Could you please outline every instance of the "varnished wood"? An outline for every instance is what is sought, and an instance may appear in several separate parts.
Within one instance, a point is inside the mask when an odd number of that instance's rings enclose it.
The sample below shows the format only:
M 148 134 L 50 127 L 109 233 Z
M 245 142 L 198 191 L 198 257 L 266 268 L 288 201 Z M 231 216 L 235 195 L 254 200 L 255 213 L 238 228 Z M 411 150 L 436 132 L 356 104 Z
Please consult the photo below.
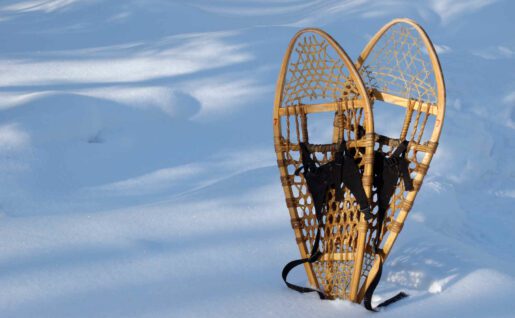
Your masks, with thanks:
M 409 140 L 407 158 L 411 163 L 410 171 L 413 178 L 414 191 L 405 191 L 401 181 L 388 209 L 382 232 L 379 238 L 381 248 L 376 255 L 371 239 L 380 233 L 373 220 L 368 223 L 352 204 L 335 201 L 334 193 L 330 196 L 322 241 L 323 254 L 320 260 L 312 265 L 306 262 L 305 267 L 310 285 L 324 291 L 330 299 L 339 298 L 361 303 L 366 290 L 378 272 L 378 259 L 385 261 L 404 225 L 406 218 L 423 183 L 439 141 L 445 112 L 445 87 L 439 61 L 433 46 L 423 29 L 410 19 L 396 19 L 384 26 L 365 47 L 356 64 L 352 64 L 348 56 L 334 39 L 319 29 L 305 29 L 298 32 L 291 41 L 285 54 L 277 82 L 273 116 L 274 142 L 281 181 L 297 244 L 302 258 L 308 257 L 314 240 L 316 225 L 313 206 L 302 175 L 294 176 L 292 171 L 301 167 L 299 142 L 309 142 L 308 123 L 312 114 L 328 112 L 334 113 L 332 140 L 324 145 L 308 145 L 310 151 L 322 155 L 321 164 L 328 162 L 342 139 L 355 151 L 355 158 L 362 169 L 362 181 L 368 198 L 373 206 L 377 205 L 372 187 L 374 154 L 374 147 L 388 156 L 403 139 Z M 407 110 L 397 136 L 375 135 L 371 104 L 378 101 L 385 102 L 377 107 L 401 106 Z M 377 45 L 386 37 L 391 41 L 400 43 L 379 52 L 371 59 Z M 397 63 L 381 65 L 381 59 L 389 54 L 398 59 Z M 292 60 L 292 53 L 310 55 L 305 59 Z M 337 56 L 326 56 L 326 47 L 334 50 Z M 333 63 L 330 74 L 319 76 L 328 70 L 327 63 Z M 430 138 L 424 139 L 424 130 L 431 130 Z M 406 39 L 410 40 L 410 46 L 405 47 Z M 421 160 L 416 153 L 424 153 Z M 342 266 L 347 274 L 342 276 Z M 390 45 L 388 41 L 383 46 Z
M 367 136 L 373 136 L 373 123 L 369 97 L 360 76 L 350 59 L 337 42 L 324 32 L 318 29 L 305 29 L 298 32 L 291 41 L 284 57 L 276 88 L 273 119 L 274 135 L 274 141 L 283 188 L 287 202 L 298 200 L 294 195 L 295 185 L 289 181 L 287 163 L 300 164 L 299 162 L 285 157 L 290 151 L 299 154 L 298 144 L 307 132 L 306 127 L 302 126 L 302 117 L 300 121 L 301 128 L 295 126 L 299 124 L 298 120 L 303 114 L 308 122 L 310 114 L 322 112 L 334 112 L 346 108 L 349 116 L 360 110 L 363 114 L 360 124 L 365 130 Z M 338 54 L 330 58 L 341 62 L 340 67 L 345 70 L 345 83 L 335 83 L 342 84 L 341 96 L 327 103 L 315 103 L 311 105 L 300 105 L 297 100 L 285 95 L 286 77 L 291 68 L 298 67 L 298 62 L 289 60 L 294 50 L 302 50 L 302 45 L 310 46 L 311 41 L 316 41 L 311 48 L 319 50 L 329 47 Z M 330 253 L 326 251 L 319 262 L 314 264 L 322 272 L 316 273 L 313 266 L 306 262 L 305 267 L 309 282 L 313 287 L 321 289 L 332 298 L 342 298 L 356 301 L 360 279 L 360 265 L 363 260 L 363 250 L 365 241 L 366 229 L 362 231 L 364 219 L 358 212 L 359 219 L 352 221 L 357 236 L 343 238 L 342 244 L 352 244 L 354 251 L 351 256 L 346 253 Z M 313 202 L 307 204 L 299 201 L 297 208 L 290 204 L 288 208 L 292 222 L 295 226 L 294 231 L 299 250 L 302 258 L 308 257 L 314 233 L 307 231 L 316 229 L 312 214 L 309 218 L 298 215 L 298 211 L 300 207 L 307 209 L 313 213 Z M 361 141 L 349 140 L 348 147 L 354 147 L 361 143 L 366 149 L 362 157 L 363 171 L 363 183 L 367 185 L 365 192 L 369 197 L 371 193 L 373 156 L 373 138 L 366 137 Z M 324 277 L 336 277 L 337 273 L 333 272 L 343 265 L 332 262 L 343 262 L 352 260 L 352 266 L 347 270 L 353 275 L 347 279 L 348 286 L 336 286 L 332 283 L 328 284 Z M 314 146 L 314 150 L 322 151 L 327 161 L 333 150 L 326 147 L 320 147 Z M 289 85 L 289 89 L 304 95 L 305 86 L 296 86 Z M 348 214 L 347 208 L 328 211 L 328 216 L 337 213 Z M 289 139 L 300 132 L 304 135 L 297 142 Z M 330 238 L 324 238 L 322 244 L 327 249 Z M 323 90 L 322 83 L 313 83 L 317 90 Z M 301 227 L 298 220 L 310 223 L 308 227 Z M 349 133 L 346 129 L 342 129 L 337 139 L 341 138 L 343 133 Z M 312 36 L 320 37 L 323 43 L 318 43 Z M 286 118 L 286 127 L 282 125 L 281 118 Z M 305 184 L 305 180 L 299 176 L 301 184 Z M 358 125 L 354 125 L 352 129 L 357 129 Z M 284 127 L 287 135 L 283 135 Z M 323 67 L 317 64 L 313 67 Z M 320 65 L 326 63 L 325 59 Z M 350 209 L 356 209 L 355 205 Z
M 383 101 L 392 104 L 406 108 L 410 102 L 410 100 L 406 98 L 382 92 L 372 88 L 372 95 L 375 100 Z M 338 108 L 338 102 L 332 102 L 330 103 L 310 104 L 295 106 L 302 109 L 307 114 L 312 113 L 316 113 L 332 111 L 336 111 Z M 428 112 L 433 115 L 437 115 L 437 105 L 430 103 L 425 103 L 417 101 L 414 101 L 414 110 L 425 112 Z M 363 100 L 359 99 L 354 100 L 357 107 L 363 107 Z M 282 107 L 279 111 L 279 116 L 286 116 L 286 110 Z
M 410 141 L 409 150 L 425 152 L 421 162 L 416 162 L 415 175 L 413 182 L 415 187 L 415 191 L 405 192 L 405 195 L 399 206 L 392 205 L 388 213 L 396 218 L 387 226 L 387 232 L 383 235 L 382 254 L 375 257 L 381 257 L 384 262 L 388 256 L 402 228 L 422 183 L 424 177 L 428 169 L 440 137 L 445 113 L 445 86 L 440 64 L 434 46 L 425 32 L 417 23 L 409 19 L 395 19 L 386 25 L 376 33 L 364 49 L 357 61 L 356 66 L 360 71 L 363 71 L 368 59 L 374 48 L 385 34 L 395 26 L 399 26 L 414 29 L 422 42 L 424 47 L 419 50 L 425 50 L 429 59 L 431 65 L 436 87 L 434 87 L 436 102 L 432 102 L 425 100 L 416 100 L 413 109 L 414 111 L 427 112 L 435 117 L 433 129 L 429 140 L 423 143 L 419 142 Z M 367 88 L 372 91 L 376 100 L 380 100 L 387 103 L 407 107 L 409 99 L 391 94 L 380 89 Z M 357 301 L 361 302 L 367 289 L 378 272 L 378 262 L 374 262 L 374 264 L 368 273 L 364 284 L 361 286 Z M 418 129 L 424 129 L 427 122 L 422 122 Z M 397 74 L 393 74 L 390 78 L 394 79 Z M 418 85 L 418 82 L 412 85 Z M 401 54 L 404 52 L 397 52 Z
M 372 92 L 373 97 L 377 100 L 386 102 L 394 105 L 401 106 L 407 108 L 410 102 L 410 100 L 406 98 L 382 92 L 376 89 L 373 89 Z M 438 115 L 438 110 L 437 105 L 430 103 L 426 103 L 419 101 L 413 101 L 414 103 L 413 109 L 417 111 L 428 112 L 433 115 Z

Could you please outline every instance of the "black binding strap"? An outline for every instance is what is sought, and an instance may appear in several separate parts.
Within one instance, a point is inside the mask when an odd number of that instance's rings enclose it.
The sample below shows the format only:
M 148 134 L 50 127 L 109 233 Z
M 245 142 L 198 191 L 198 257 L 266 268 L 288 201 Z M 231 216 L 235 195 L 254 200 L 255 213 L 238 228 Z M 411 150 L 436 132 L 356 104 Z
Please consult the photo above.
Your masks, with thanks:
M 285 265 L 282 271 L 282 278 L 285 283 L 289 288 L 301 293 L 317 292 L 321 300 L 322 299 L 327 299 L 326 295 L 321 291 L 313 288 L 305 287 L 293 284 L 287 281 L 287 276 L 291 270 L 299 265 L 303 264 L 307 262 L 312 263 L 316 262 L 322 254 L 319 250 L 320 233 L 321 223 L 319 223 L 315 240 L 312 251 L 311 252 L 311 256 L 307 258 L 300 259 L 294 260 Z
M 301 153 L 301 158 L 304 165 L 295 171 L 296 176 L 302 170 L 306 181 L 308 190 L 312 196 L 317 217 L 321 216 L 326 199 L 327 191 L 333 186 L 336 190 L 336 200 L 343 200 L 343 187 L 347 187 L 355 197 L 362 212 L 364 213 L 367 220 L 371 217 L 369 204 L 361 179 L 361 174 L 352 154 L 347 150 L 345 141 L 343 139 L 340 145 L 332 160 L 323 165 L 317 166 L 316 162 L 312 159 L 310 151 L 305 143 L 300 143 Z
M 409 296 L 409 295 L 403 292 L 400 292 L 396 295 L 386 300 L 378 305 L 377 307 L 373 308 L 371 303 L 373 294 L 381 278 L 382 273 L 383 261 L 381 256 L 378 257 L 379 265 L 378 271 L 371 284 L 365 293 L 363 302 L 364 306 L 367 310 L 377 312 L 379 308 L 385 307 L 398 301 Z
M 405 155 L 409 141 L 405 140 L 398 146 L 391 156 L 387 157 L 382 152 L 376 152 L 374 162 L 374 184 L 377 189 L 378 199 L 378 211 L 376 217 L 378 227 L 375 238 L 373 248 L 376 258 L 379 263 L 377 273 L 366 292 L 364 298 L 364 305 L 367 310 L 373 311 L 377 311 L 377 308 L 384 307 L 408 296 L 406 293 L 402 292 L 378 305 L 375 309 L 371 304 L 372 296 L 380 280 L 382 274 L 383 260 L 379 246 L 379 239 L 382 233 L 383 224 L 390 200 L 394 193 L 399 178 L 403 179 L 405 190 L 409 191 L 413 191 L 413 185 L 409 173 L 409 162 L 405 159 Z
M 336 188 L 336 197 L 339 201 L 343 199 L 343 186 L 347 186 L 356 199 L 362 212 L 367 220 L 371 217 L 369 204 L 362 183 L 359 169 L 352 156 L 349 152 L 346 147 L 345 141 L 342 141 L 332 161 L 326 163 L 318 166 L 305 143 L 300 143 L 301 153 L 301 157 L 303 165 L 294 172 L 297 176 L 303 169 L 303 174 L 307 184 L 307 188 L 313 199 L 318 226 L 314 243 L 312 248 L 310 257 L 296 260 L 290 262 L 283 268 L 282 277 L 286 285 L 292 289 L 302 293 L 313 292 L 317 292 L 321 299 L 326 299 L 327 297 L 322 291 L 315 289 L 296 285 L 288 282 L 287 277 L 290 271 L 297 266 L 308 262 L 313 263 L 317 261 L 322 254 L 319 249 L 321 230 L 323 223 L 323 217 L 326 212 L 326 201 L 327 193 L 330 188 Z

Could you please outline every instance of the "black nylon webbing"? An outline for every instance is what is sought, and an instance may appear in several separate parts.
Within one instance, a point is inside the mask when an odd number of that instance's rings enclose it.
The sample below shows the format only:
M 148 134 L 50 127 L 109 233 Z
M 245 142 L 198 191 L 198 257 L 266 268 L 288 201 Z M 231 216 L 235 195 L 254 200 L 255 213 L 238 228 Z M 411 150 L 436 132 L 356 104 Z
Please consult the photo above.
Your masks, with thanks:
M 310 257 L 289 262 L 283 269 L 282 278 L 288 287 L 301 293 L 317 292 L 321 299 L 327 299 L 326 295 L 321 291 L 313 288 L 298 286 L 287 281 L 287 276 L 292 269 L 307 262 L 312 263 L 316 262 L 322 254 L 319 250 L 320 237 L 327 192 L 331 186 L 336 186 L 337 199 L 341 199 L 343 189 L 339 188 L 342 183 L 352 192 L 367 220 L 371 218 L 371 210 L 361 180 L 361 175 L 353 157 L 349 153 L 343 140 L 334 160 L 318 167 L 305 143 L 300 143 L 303 166 L 296 171 L 297 176 L 302 168 L 308 189 L 313 199 L 318 225 L 317 231 Z M 382 273 L 383 261 L 379 248 L 379 239 L 389 202 L 395 190 L 399 178 L 403 179 L 405 189 L 409 191 L 413 190 L 413 185 L 409 173 L 409 164 L 404 157 L 408 145 L 408 141 L 403 141 L 389 158 L 376 151 L 374 165 L 374 184 L 378 190 L 378 203 L 377 224 L 379 228 L 373 247 L 379 262 L 378 271 L 371 284 L 365 293 L 364 300 L 364 307 L 371 311 L 378 311 L 377 308 L 385 307 L 408 296 L 405 292 L 401 292 L 373 308 L 371 302 L 373 294 L 381 278 Z
M 308 262 L 313 263 L 317 261 L 322 254 L 319 250 L 319 245 L 323 220 L 324 211 L 326 207 L 326 198 L 328 190 L 332 187 L 336 188 L 336 198 L 339 200 L 343 199 L 343 190 L 342 185 L 348 187 L 356 199 L 360 207 L 361 212 L 365 214 L 365 218 L 369 219 L 371 216 L 367 197 L 363 187 L 359 170 L 352 155 L 350 155 L 346 147 L 345 141 L 342 141 L 338 150 L 335 155 L 333 160 L 323 165 L 318 166 L 312 158 L 309 149 L 305 143 L 300 143 L 301 155 L 303 166 L 294 172 L 297 176 L 302 169 L 308 190 L 312 197 L 315 209 L 318 226 L 315 241 L 312 248 L 310 257 L 296 260 L 290 262 L 283 268 L 282 277 L 286 285 L 292 289 L 302 293 L 313 292 L 317 292 L 321 299 L 327 299 L 326 295 L 321 291 L 313 288 L 298 286 L 287 281 L 287 277 L 290 271 L 297 266 Z
M 377 307 L 373 308 L 371 303 L 373 294 L 381 278 L 382 272 L 383 262 L 381 256 L 379 259 L 379 266 L 378 271 L 371 284 L 365 294 L 363 302 L 364 306 L 367 310 L 377 312 L 377 308 L 385 307 L 400 300 L 409 296 L 409 295 L 403 292 L 400 292 L 396 295 L 386 300 L 378 305 Z
M 401 292 L 395 296 L 381 303 L 375 308 L 373 308 L 371 302 L 373 294 L 380 280 L 382 274 L 383 260 L 379 246 L 379 239 L 382 233 L 383 224 L 390 200 L 394 193 L 399 178 L 402 178 L 406 190 L 410 191 L 414 188 L 409 173 L 409 164 L 405 158 L 405 154 L 408 146 L 408 141 L 404 140 L 395 150 L 390 157 L 386 157 L 383 153 L 376 152 L 374 162 L 374 175 L 375 173 L 374 184 L 377 188 L 378 198 L 378 211 L 376 217 L 378 229 L 376 235 L 373 248 L 379 263 L 377 273 L 367 290 L 366 290 L 363 303 L 366 309 L 372 311 L 377 311 L 377 308 L 384 307 L 408 296 L 408 294 Z
M 293 284 L 287 281 L 287 277 L 290 271 L 294 268 L 300 265 L 308 262 L 313 263 L 319 259 L 322 254 L 319 250 L 320 234 L 321 223 L 319 223 L 315 240 L 311 253 L 311 257 L 300 259 L 294 260 L 285 265 L 282 271 L 282 278 L 285 283 L 289 288 L 301 293 L 317 292 L 321 300 L 322 299 L 327 299 L 326 295 L 321 291 L 313 288 L 305 287 Z
M 306 180 L 308 190 L 312 197 L 317 215 L 321 214 L 324 206 L 328 189 L 333 186 L 336 190 L 336 200 L 343 200 L 343 191 L 342 184 L 349 189 L 356 199 L 361 211 L 364 213 L 367 220 L 371 217 L 369 203 L 363 186 L 359 169 L 353 157 L 347 149 L 345 141 L 343 140 L 334 156 L 333 160 L 322 165 L 318 166 L 312 158 L 309 149 L 305 143 L 300 143 L 301 157 L 303 165 L 294 173 L 298 175 L 301 170 L 304 170 L 303 174 Z

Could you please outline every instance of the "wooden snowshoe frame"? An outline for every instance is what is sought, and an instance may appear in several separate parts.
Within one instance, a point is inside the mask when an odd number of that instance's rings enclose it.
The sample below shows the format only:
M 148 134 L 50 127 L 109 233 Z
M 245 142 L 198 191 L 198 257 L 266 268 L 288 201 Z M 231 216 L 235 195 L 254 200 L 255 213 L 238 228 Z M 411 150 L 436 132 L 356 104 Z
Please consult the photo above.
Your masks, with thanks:
M 414 191 L 405 191 L 403 182 L 399 180 L 382 225 L 378 225 L 374 217 L 370 226 L 366 242 L 361 286 L 357 301 L 361 302 L 367 289 L 378 272 L 378 264 L 377 259 L 381 256 L 383 263 L 388 256 L 402 228 L 429 167 L 439 141 L 445 113 L 445 86 L 440 64 L 434 46 L 425 32 L 418 24 L 409 19 L 395 19 L 379 30 L 366 46 L 358 59 L 356 65 L 371 95 L 371 103 L 382 102 L 373 109 L 381 107 L 405 107 L 405 116 L 396 136 L 386 136 L 375 133 L 375 149 L 387 155 L 391 154 L 401 140 L 409 140 L 406 157 L 410 164 L 409 172 L 413 181 Z M 379 255 L 372 253 L 373 242 L 378 234 L 381 247 Z M 372 203 L 373 213 L 377 213 L 377 200 L 376 189 L 373 189 Z M 376 123 L 382 123 L 376 111 Z
M 445 87 L 439 61 L 434 48 L 426 33 L 418 24 L 408 19 L 396 19 L 385 25 L 369 42 L 354 65 L 339 44 L 326 33 L 318 29 L 305 29 L 298 32 L 291 41 L 283 60 L 276 88 L 273 117 L 274 141 L 282 184 L 297 244 L 302 258 L 310 257 L 318 225 L 314 207 L 303 176 L 293 174 L 302 165 L 299 142 L 307 142 L 314 159 L 323 164 L 331 160 L 342 138 L 347 142 L 347 147 L 353 151 L 361 172 L 363 185 L 372 207 L 373 218 L 366 222 L 353 196 L 347 188 L 343 200 L 336 200 L 334 189 L 330 190 L 327 197 L 327 213 L 324 218 L 321 245 L 322 257 L 313 264 L 305 263 L 305 268 L 310 285 L 322 291 L 330 298 L 346 299 L 360 303 L 379 270 L 379 264 L 386 260 L 412 206 L 437 147 L 445 112 Z M 377 190 L 373 185 L 373 167 L 375 150 L 387 156 L 404 140 L 410 141 L 406 153 L 414 191 L 405 191 L 403 182 L 399 180 L 382 224 L 377 223 Z M 378 111 L 380 107 L 402 110 L 405 118 L 399 122 L 398 134 L 391 136 L 377 134 L 374 129 L 373 104 Z M 331 144 L 315 145 L 310 143 L 309 130 L 312 117 L 320 113 L 334 113 Z M 376 254 L 373 247 L 380 247 Z
M 362 181 L 368 198 L 371 193 L 374 137 L 373 139 L 373 120 L 369 98 L 362 80 L 353 63 L 340 46 L 326 33 L 318 29 L 304 29 L 297 33 L 291 41 L 284 57 L 277 84 L 273 118 L 274 141 L 282 183 L 297 243 L 302 258 L 310 257 L 318 225 L 312 199 L 307 189 L 306 182 L 302 174 L 296 176 L 294 172 L 302 165 L 299 142 L 306 142 L 314 159 L 323 164 L 331 160 L 343 136 L 349 149 L 355 152 L 354 156 L 362 174 Z M 330 190 L 327 199 L 327 213 L 324 219 L 324 226 L 321 232 L 321 245 L 322 257 L 313 264 L 306 263 L 305 268 L 309 282 L 312 286 L 321 290 L 330 298 L 349 299 L 356 302 L 359 289 L 367 224 L 353 195 L 345 188 L 343 199 L 336 202 L 334 189 Z M 329 135 L 326 145 L 312 145 L 308 136 L 308 122 L 319 113 L 329 113 L 327 126 L 334 126 L 334 133 Z M 330 118 L 336 113 L 334 123 Z

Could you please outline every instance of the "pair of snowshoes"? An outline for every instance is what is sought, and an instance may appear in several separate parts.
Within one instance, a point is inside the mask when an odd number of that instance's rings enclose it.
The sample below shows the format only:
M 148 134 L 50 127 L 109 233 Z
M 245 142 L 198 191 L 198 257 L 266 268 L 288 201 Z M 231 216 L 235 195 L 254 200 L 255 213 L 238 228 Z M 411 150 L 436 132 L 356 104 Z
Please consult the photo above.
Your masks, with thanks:
M 302 258 L 287 264 L 283 271 L 283 278 L 288 286 L 300 292 L 317 292 L 321 298 L 351 300 L 373 310 L 371 303 L 372 294 L 380 279 L 383 265 L 403 227 L 437 147 L 445 113 L 445 88 L 442 73 L 436 52 L 425 31 L 410 19 L 396 19 L 385 25 L 370 41 L 354 64 L 336 41 L 320 29 L 305 29 L 298 32 L 291 41 L 284 57 L 277 84 L 273 118 L 274 140 L 278 166 L 295 237 Z M 290 270 L 303 263 L 311 287 L 295 285 L 286 279 Z M 374 129 L 374 121 L 384 130 L 380 132 Z M 392 301 L 402 298 L 405 294 L 399 294 Z

